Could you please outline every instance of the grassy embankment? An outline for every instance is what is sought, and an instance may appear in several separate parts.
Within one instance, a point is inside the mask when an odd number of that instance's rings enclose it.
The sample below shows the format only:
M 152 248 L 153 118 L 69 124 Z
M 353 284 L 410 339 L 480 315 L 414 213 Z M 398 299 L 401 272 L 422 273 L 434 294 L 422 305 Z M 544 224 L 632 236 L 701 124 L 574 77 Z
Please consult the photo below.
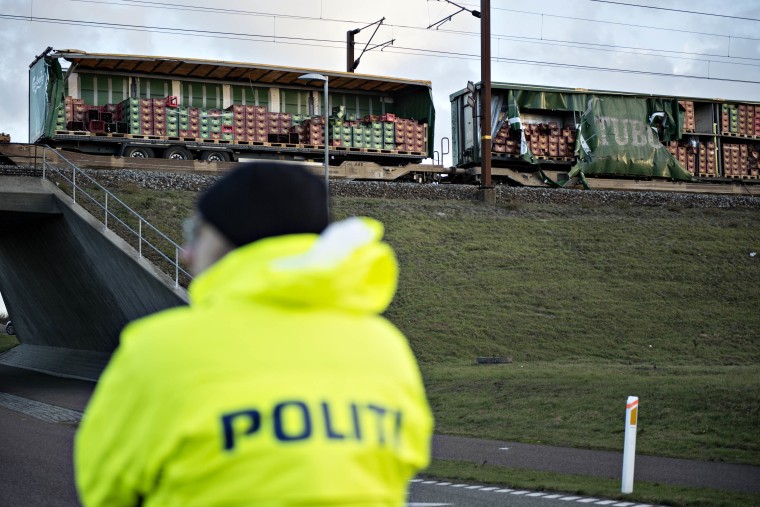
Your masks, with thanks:
M 422 368 L 439 433 L 596 449 L 622 450 L 624 401 L 629 394 L 641 397 L 637 451 L 647 454 L 760 465 L 760 258 L 749 255 L 760 250 L 760 214 L 757 210 L 605 205 L 548 205 L 508 202 L 491 206 L 470 202 L 335 198 L 331 207 L 337 218 L 360 213 L 384 221 L 388 241 L 396 248 L 401 265 L 399 293 L 386 315 L 406 333 Z M 561 475 L 483 467 L 463 463 L 435 462 L 429 471 L 439 476 L 566 491 L 579 481 Z M 190 211 L 195 194 L 187 192 L 150 192 L 127 189 L 120 196 L 178 239 L 181 219 Z M 640 501 L 686 505 L 760 504 L 758 497 L 637 483 Z M 618 481 L 589 478 L 573 490 L 611 498 L 620 490 Z M 475 366 L 475 356 L 508 356 L 512 364 Z
M 4 326 L 0 331 L 0 353 L 5 351 L 17 345 L 18 345 L 18 341 L 14 336 L 10 336 L 5 333 Z

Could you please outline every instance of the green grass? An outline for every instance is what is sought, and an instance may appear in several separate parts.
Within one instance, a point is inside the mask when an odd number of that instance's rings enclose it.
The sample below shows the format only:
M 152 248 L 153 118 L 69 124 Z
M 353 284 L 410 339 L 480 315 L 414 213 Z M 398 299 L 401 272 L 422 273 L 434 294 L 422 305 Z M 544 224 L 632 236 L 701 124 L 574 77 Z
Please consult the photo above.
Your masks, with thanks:
M 760 344 L 754 339 L 760 326 L 760 259 L 749 257 L 750 251 L 760 251 L 760 213 L 753 210 L 724 211 L 687 209 L 675 214 L 661 208 L 609 208 L 573 209 L 568 206 L 523 205 L 518 212 L 471 203 L 455 203 L 341 200 L 334 207 L 338 212 L 361 211 L 385 221 L 389 240 L 396 249 L 402 266 L 399 295 L 387 314 L 408 334 L 421 362 L 434 364 L 470 362 L 477 355 L 507 355 L 518 361 L 563 361 L 594 360 L 624 364 L 755 364 L 760 362 Z
M 19 344 L 19 343 L 15 336 L 10 336 L 4 333 L 4 329 L 0 336 L 0 353 L 4 352 L 15 346 Z
M 643 454 L 756 464 L 760 455 L 760 442 L 757 437 L 760 424 L 759 369 L 755 366 L 677 366 L 653 369 L 646 366 L 627 366 L 603 364 L 566 364 L 529 362 L 509 365 L 474 366 L 427 365 L 423 368 L 430 400 L 435 412 L 437 432 L 446 434 L 597 449 L 622 450 L 626 399 L 628 395 L 640 396 L 637 452 Z
M 621 451 L 625 400 L 630 394 L 641 398 L 637 451 L 647 454 L 760 465 L 760 282 L 760 258 L 748 254 L 760 251 L 760 212 L 756 209 L 702 209 L 679 206 L 647 207 L 628 204 L 594 205 L 536 204 L 514 200 L 491 206 L 476 202 L 403 200 L 364 198 L 333 198 L 332 211 L 336 218 L 360 214 L 380 219 L 386 226 L 386 237 L 397 253 L 401 267 L 398 294 L 386 314 L 408 337 L 422 369 L 439 433 Z M 121 197 L 176 238 L 183 218 L 190 214 L 196 193 L 130 190 Z M 655 484 L 674 505 L 741 505 L 704 499 L 699 491 L 680 504 L 680 488 Z M 506 365 L 474 366 L 476 356 L 507 356 L 514 362 Z M 563 482 L 553 478 L 545 487 L 564 491 Z M 468 470 L 469 465 L 456 464 L 455 469 Z M 442 473 L 440 466 L 429 473 Z
M 738 493 L 718 490 L 636 481 L 632 495 L 624 495 L 620 493 L 620 480 L 568 474 L 564 474 L 476 464 L 458 461 L 434 460 L 423 476 L 457 481 L 504 486 L 514 489 L 526 489 L 534 491 L 551 491 L 562 492 L 567 494 L 608 499 L 618 499 L 622 502 L 632 502 L 683 507 L 724 507 L 760 505 L 760 495 Z

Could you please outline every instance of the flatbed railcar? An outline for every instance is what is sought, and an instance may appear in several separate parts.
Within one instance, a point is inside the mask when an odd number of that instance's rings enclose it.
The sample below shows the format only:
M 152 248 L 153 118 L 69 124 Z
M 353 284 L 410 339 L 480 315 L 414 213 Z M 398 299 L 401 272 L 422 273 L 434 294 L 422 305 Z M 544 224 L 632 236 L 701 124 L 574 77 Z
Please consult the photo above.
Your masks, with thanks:
M 492 83 L 492 124 L 489 132 L 482 133 L 477 116 L 482 83 L 478 83 L 449 95 L 451 103 L 453 164 L 462 178 L 478 180 L 481 174 L 480 138 L 483 134 L 492 136 L 492 176 L 520 185 L 636 190 L 666 190 L 760 195 L 760 102 L 668 96 L 504 83 Z
M 435 112 L 430 82 L 389 77 L 251 63 L 214 61 L 160 56 L 106 54 L 48 48 L 30 64 L 29 142 L 89 154 L 122 157 L 227 162 L 247 158 L 267 158 L 324 162 L 326 142 L 331 166 L 349 161 L 396 167 L 418 163 L 433 156 Z M 322 81 L 302 78 L 309 73 L 328 78 L 330 104 L 323 104 Z M 323 113 L 330 116 L 329 137 L 324 138 Z

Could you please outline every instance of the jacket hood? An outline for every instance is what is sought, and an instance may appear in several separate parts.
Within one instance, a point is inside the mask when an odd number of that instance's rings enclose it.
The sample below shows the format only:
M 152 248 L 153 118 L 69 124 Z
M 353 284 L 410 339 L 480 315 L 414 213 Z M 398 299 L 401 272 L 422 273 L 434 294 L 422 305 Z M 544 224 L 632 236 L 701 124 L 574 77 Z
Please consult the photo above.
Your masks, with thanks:
M 235 249 L 192 281 L 188 289 L 191 304 L 200 306 L 213 305 L 232 299 L 253 299 L 280 305 L 329 308 L 366 313 L 382 313 L 390 303 L 397 287 L 398 265 L 391 246 L 381 241 L 384 231 L 383 225 L 375 219 L 353 217 L 330 225 L 320 234 L 299 234 L 266 238 Z

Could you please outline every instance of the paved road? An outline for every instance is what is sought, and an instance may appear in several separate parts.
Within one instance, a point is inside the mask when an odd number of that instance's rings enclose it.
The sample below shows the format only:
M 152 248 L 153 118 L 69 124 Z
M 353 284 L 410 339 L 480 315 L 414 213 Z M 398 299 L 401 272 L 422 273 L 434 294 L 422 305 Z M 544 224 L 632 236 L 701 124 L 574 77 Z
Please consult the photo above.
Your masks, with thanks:
M 73 479 L 71 454 L 77 419 L 92 394 L 95 384 L 79 380 L 61 378 L 0 365 L 0 462 L 3 468 L 0 478 L 0 505 L 5 506 L 38 506 L 53 507 L 78 505 Z M 622 460 L 621 453 L 583 450 L 446 436 L 435 436 L 433 443 L 434 458 L 461 460 L 494 465 L 607 477 L 619 477 Z M 438 481 L 421 480 L 412 484 L 409 505 L 417 507 L 451 506 L 470 507 L 510 505 L 520 507 L 565 505 L 606 505 L 633 507 L 634 503 L 496 488 L 473 484 L 455 484 Z M 760 467 L 688 460 L 637 456 L 636 480 L 707 487 L 760 494 Z
M 70 379 L 65 379 L 0 365 L 0 396 L 5 395 L 0 401 L 0 459 L 3 469 L 0 473 L 0 505 L 9 506 L 71 507 L 79 505 L 74 484 L 72 461 L 73 440 L 77 425 L 67 422 L 48 422 L 58 415 L 67 415 L 63 410 L 59 414 L 42 412 L 44 406 L 34 405 L 34 401 L 79 412 L 83 411 L 94 387 L 93 383 Z M 46 420 L 23 413 L 17 408 L 23 408 L 30 412 L 48 419 Z M 23 400 L 33 400 L 19 407 Z M 15 406 L 16 410 L 9 409 L 8 406 Z M 66 416 L 59 419 L 65 421 Z
M 433 456 L 439 459 L 458 460 L 501 466 L 603 477 L 620 478 L 622 470 L 622 453 L 566 448 L 436 435 L 433 441 Z M 760 467 L 727 463 L 667 458 L 637 455 L 634 470 L 635 480 L 719 489 L 748 493 L 760 493 Z
M 612 500 L 564 494 L 519 490 L 472 484 L 454 483 L 442 481 L 426 480 L 414 480 L 411 486 L 409 498 L 409 507 L 562 507 L 598 506 L 617 507 L 654 507 L 649 505 L 619 500 Z

